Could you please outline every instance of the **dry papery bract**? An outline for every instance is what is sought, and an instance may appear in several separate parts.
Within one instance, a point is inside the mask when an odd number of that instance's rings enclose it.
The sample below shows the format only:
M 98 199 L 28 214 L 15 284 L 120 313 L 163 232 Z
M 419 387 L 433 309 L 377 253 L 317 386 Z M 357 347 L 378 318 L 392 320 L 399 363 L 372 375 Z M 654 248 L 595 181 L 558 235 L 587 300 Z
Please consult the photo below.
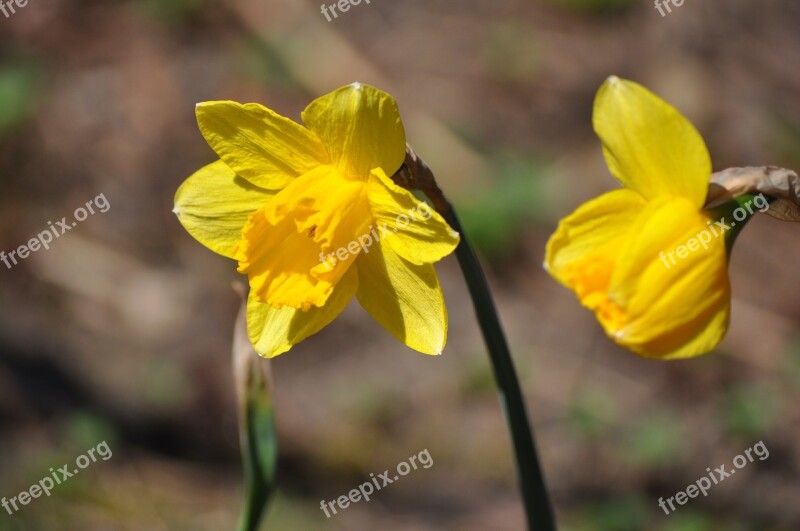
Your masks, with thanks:
M 731 168 L 712 174 L 705 208 L 712 208 L 741 195 L 750 194 L 763 194 L 776 199 L 765 213 L 780 220 L 800 222 L 800 178 L 795 171 L 774 166 L 764 166 L 762 167 L 749 167 Z

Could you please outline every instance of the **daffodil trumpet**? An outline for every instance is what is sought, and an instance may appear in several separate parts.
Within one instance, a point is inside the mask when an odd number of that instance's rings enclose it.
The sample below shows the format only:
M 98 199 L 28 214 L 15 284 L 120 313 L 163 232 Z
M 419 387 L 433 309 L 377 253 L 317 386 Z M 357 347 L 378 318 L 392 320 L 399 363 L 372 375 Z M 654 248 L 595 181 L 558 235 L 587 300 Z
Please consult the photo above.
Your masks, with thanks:
M 713 350 L 724 338 L 729 323 L 731 294 L 727 265 L 733 243 L 748 220 L 757 212 L 777 210 L 787 216 L 799 215 L 797 174 L 773 167 L 732 169 L 712 175 L 710 157 L 703 139 L 691 123 L 674 108 L 639 84 L 611 76 L 600 88 L 594 101 L 593 122 L 610 172 L 623 186 L 585 203 L 561 221 L 546 245 L 544 268 L 557 280 L 576 293 L 581 304 L 593 311 L 607 335 L 620 345 L 646 358 L 676 359 L 696 356 Z
M 390 179 L 406 158 L 405 132 L 394 97 L 373 87 L 355 82 L 316 99 L 302 112 L 302 125 L 258 104 L 216 101 L 197 104 L 196 113 L 200 131 L 220 159 L 200 169 L 182 184 L 175 196 L 175 213 L 189 233 L 208 248 L 238 262 L 238 271 L 248 276 L 247 332 L 258 354 L 267 357 L 278 356 L 331 323 L 354 298 L 385 329 L 410 348 L 425 354 L 440 354 L 446 346 L 447 312 L 434 264 L 455 250 L 460 236 L 440 216 Z M 410 223 L 409 212 L 421 214 Z

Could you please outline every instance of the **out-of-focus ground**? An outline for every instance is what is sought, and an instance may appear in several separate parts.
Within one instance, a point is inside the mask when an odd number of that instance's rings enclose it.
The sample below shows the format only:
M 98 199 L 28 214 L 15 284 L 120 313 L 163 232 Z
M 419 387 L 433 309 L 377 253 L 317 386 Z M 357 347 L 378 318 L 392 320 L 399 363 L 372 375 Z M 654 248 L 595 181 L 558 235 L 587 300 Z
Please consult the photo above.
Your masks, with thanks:
M 105 439 L 114 453 L 12 516 L 0 509 L 0 530 L 217 530 L 233 529 L 242 499 L 229 345 L 237 306 L 235 265 L 193 242 L 171 213 L 173 193 L 186 176 L 215 158 L 195 126 L 194 103 L 214 99 L 261 102 L 294 119 L 312 98 L 356 80 L 386 89 L 398 99 L 410 140 L 436 173 L 482 251 L 515 356 L 562 529 L 569 531 L 780 531 L 800 529 L 800 459 L 798 393 L 800 389 L 800 287 L 796 284 L 800 245 L 798 227 L 759 215 L 741 234 L 730 262 L 734 314 L 727 339 L 715 353 L 695 360 L 665 363 L 640 359 L 610 343 L 589 312 L 541 270 L 544 244 L 559 219 L 585 200 L 616 186 L 605 167 L 591 124 L 593 93 L 610 73 L 637 80 L 672 102 L 694 122 L 707 141 L 716 168 L 766 164 L 800 168 L 800 4 L 790 0 L 689 0 L 662 18 L 650 2 L 372 0 L 327 23 L 316 2 L 293 0 L 33 1 L 0 24 L 0 250 L 12 250 L 102 192 L 112 205 L 9 271 L 0 265 L 0 494 L 10 498 Z M 354 304 L 329 328 L 273 362 L 280 437 L 280 493 L 264 528 L 279 530 L 518 530 L 524 527 L 508 439 L 484 350 L 457 266 L 451 257 L 438 267 L 450 311 L 450 338 L 443 357 L 418 355 L 395 341 Z M 327 520 L 319 507 L 320 499 L 331 500 L 426 448 L 435 462 Z M 657 498 L 670 496 L 760 441 L 771 452 L 668 516 L 657 507 Z

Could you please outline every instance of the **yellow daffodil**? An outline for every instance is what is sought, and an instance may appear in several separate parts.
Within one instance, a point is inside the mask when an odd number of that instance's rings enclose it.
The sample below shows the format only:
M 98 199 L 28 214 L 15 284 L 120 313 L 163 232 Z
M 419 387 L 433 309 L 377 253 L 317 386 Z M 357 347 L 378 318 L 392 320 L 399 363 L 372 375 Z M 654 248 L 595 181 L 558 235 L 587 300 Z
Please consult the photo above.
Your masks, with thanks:
M 376 321 L 412 349 L 429 354 L 440 354 L 445 344 L 448 317 L 433 263 L 454 251 L 460 239 L 440 215 L 389 178 L 402 166 L 406 151 L 405 133 L 394 98 L 372 87 L 355 83 L 314 100 L 301 114 L 305 127 L 260 105 L 220 101 L 197 104 L 196 115 L 202 135 L 221 159 L 199 170 L 183 183 L 175 197 L 175 213 L 188 232 L 211 250 L 238 261 L 238 271 L 248 276 L 250 287 L 247 312 L 248 335 L 259 354 L 272 358 L 331 323 L 354 296 Z
M 638 84 L 611 76 L 601 87 L 595 99 L 593 115 L 594 128 L 602 143 L 605 159 L 611 172 L 622 184 L 623 188 L 606 193 L 584 204 L 561 222 L 547 244 L 545 268 L 560 282 L 575 292 L 582 304 L 593 311 L 608 335 L 619 344 L 642 356 L 666 359 L 690 357 L 707 352 L 717 346 L 724 336 L 729 322 L 730 290 L 727 269 L 724 230 L 704 208 L 711 171 L 710 157 L 702 138 L 690 122 L 672 107 Z

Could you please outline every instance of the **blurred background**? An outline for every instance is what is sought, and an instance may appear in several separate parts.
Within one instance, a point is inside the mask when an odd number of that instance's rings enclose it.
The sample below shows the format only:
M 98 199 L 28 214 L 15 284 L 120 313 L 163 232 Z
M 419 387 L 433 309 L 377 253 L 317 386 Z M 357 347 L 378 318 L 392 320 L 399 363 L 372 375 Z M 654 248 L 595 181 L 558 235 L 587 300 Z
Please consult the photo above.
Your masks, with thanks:
M 0 495 L 10 498 L 105 439 L 114 454 L 11 516 L 0 509 L 0 530 L 233 530 L 243 497 L 229 347 L 239 301 L 230 284 L 239 278 L 232 263 L 192 241 L 171 212 L 174 191 L 189 174 L 215 158 L 194 123 L 194 103 L 214 99 L 260 102 L 295 120 L 309 100 L 354 80 L 373 84 L 397 97 L 410 141 L 435 172 L 482 253 L 515 357 L 562 529 L 569 531 L 780 531 L 800 529 L 800 409 L 800 301 L 796 282 L 800 247 L 798 227 L 758 215 L 740 236 L 732 258 L 733 314 L 729 336 L 716 352 L 695 360 L 666 363 L 640 359 L 609 342 L 591 314 L 541 269 L 545 242 L 558 221 L 585 200 L 617 186 L 606 168 L 590 123 L 594 92 L 611 73 L 644 83 L 695 122 L 708 144 L 715 167 L 775 164 L 800 170 L 800 4 L 791 0 L 689 0 L 662 18 L 651 1 L 607 0 L 371 0 L 327 22 L 317 0 L 158 0 L 122 1 L 32 0 L 10 17 L 0 17 L 0 249 L 10 251 L 102 192 L 112 205 L 11 269 L 0 268 Z M 453 257 L 438 266 L 450 313 L 450 338 L 443 357 L 416 355 L 388 335 L 356 303 L 321 333 L 273 361 L 280 444 L 279 493 L 263 528 L 275 530 L 520 530 L 525 526 L 507 433 L 471 305 Z M 667 517 L 658 506 L 658 497 L 668 497 L 762 440 L 770 453 Z M 426 448 L 434 463 L 328 519 L 318 507 Z

